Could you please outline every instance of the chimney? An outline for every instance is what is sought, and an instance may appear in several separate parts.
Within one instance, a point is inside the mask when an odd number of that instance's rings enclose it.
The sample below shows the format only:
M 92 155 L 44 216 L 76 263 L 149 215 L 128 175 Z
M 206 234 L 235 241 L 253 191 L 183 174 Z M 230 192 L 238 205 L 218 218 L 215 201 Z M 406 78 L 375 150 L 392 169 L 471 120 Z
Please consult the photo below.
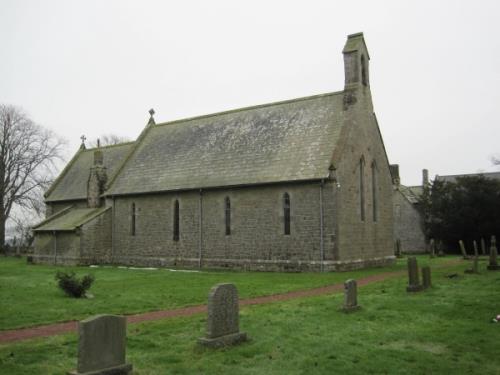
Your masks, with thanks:
M 429 184 L 428 170 L 427 169 L 423 169 L 422 172 L 422 185 L 423 187 L 427 187 Z
M 400 185 L 399 166 L 398 164 L 392 164 L 389 166 L 393 185 L 398 186 Z
M 87 204 L 89 208 L 95 208 L 100 207 L 102 203 L 100 197 L 104 191 L 104 187 L 107 180 L 107 176 L 106 169 L 103 164 L 103 153 L 99 146 L 99 140 L 98 143 L 98 148 L 94 151 L 93 158 L 93 166 L 90 168 L 90 172 L 87 187 Z

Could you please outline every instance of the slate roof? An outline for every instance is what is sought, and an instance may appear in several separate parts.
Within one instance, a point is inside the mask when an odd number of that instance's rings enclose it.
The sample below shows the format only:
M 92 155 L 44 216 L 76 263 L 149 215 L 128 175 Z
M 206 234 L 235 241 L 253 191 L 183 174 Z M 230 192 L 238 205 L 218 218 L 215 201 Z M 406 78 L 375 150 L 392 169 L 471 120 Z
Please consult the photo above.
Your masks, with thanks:
M 479 176 L 481 175 L 487 178 L 495 179 L 500 180 L 500 172 L 490 172 L 488 173 L 480 173 L 468 174 L 448 175 L 442 176 L 436 175 L 435 180 L 447 182 L 456 182 L 457 177 L 468 177 Z
M 87 183 L 89 176 L 90 169 L 93 164 L 93 156 L 95 148 L 90 149 L 80 149 L 66 167 L 47 192 L 45 200 L 48 202 L 72 200 L 87 199 Z M 104 165 L 107 169 L 108 177 L 112 175 L 119 167 L 130 149 L 132 148 L 133 142 L 101 147 L 103 153 Z
M 419 199 L 423 192 L 423 187 L 421 186 L 411 186 L 399 185 L 398 189 L 408 201 L 412 204 L 417 204 L 419 201 Z
M 117 195 L 203 188 L 319 179 L 328 177 L 328 168 L 344 122 L 343 105 L 343 92 L 331 93 L 204 116 L 155 125 L 150 124 L 136 142 L 126 161 L 111 180 L 106 195 Z
M 46 219 L 35 227 L 34 226 L 34 231 L 72 231 L 106 211 L 112 207 L 104 207 L 102 208 L 74 208 L 69 210 L 61 215 L 55 215 Z

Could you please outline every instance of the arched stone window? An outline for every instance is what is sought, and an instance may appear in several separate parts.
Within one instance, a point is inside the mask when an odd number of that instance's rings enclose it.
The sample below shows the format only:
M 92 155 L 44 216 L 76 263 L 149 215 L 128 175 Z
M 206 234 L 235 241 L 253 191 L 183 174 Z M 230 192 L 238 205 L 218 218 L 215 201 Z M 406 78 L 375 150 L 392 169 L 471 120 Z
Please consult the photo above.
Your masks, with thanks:
M 367 71 L 366 63 L 364 55 L 361 55 L 361 76 L 362 84 L 365 86 L 367 86 L 368 82 Z
M 136 234 L 136 207 L 135 203 L 132 203 L 131 206 L 131 219 L 130 234 L 133 236 L 137 235 Z
M 365 162 L 363 157 L 362 157 L 359 162 L 359 188 L 360 210 L 360 215 L 361 221 L 365 221 L 365 187 L 364 170 Z
M 371 165 L 372 183 L 372 194 L 373 216 L 373 221 L 376 222 L 378 218 L 378 198 L 377 194 L 378 188 L 378 182 L 377 167 L 375 161 L 373 161 Z
M 226 197 L 224 202 L 225 210 L 225 233 L 226 235 L 230 235 L 231 233 L 231 207 L 230 198 L 228 197 Z
M 174 206 L 173 225 L 173 240 L 175 241 L 179 241 L 180 228 L 179 225 L 180 218 L 179 205 L 179 201 L 175 200 Z
M 290 197 L 288 193 L 283 194 L 283 202 L 284 222 L 284 234 L 286 235 L 290 235 L 290 218 L 291 220 L 290 213 Z

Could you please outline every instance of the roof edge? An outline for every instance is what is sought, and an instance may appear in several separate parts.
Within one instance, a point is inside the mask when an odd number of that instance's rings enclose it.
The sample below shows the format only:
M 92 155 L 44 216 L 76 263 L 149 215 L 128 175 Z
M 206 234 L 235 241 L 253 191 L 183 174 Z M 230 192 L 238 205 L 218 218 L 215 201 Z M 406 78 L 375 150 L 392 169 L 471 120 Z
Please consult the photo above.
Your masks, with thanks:
M 44 199 L 46 202 L 46 199 L 55 189 L 65 175 L 71 168 L 78 158 L 81 153 L 85 151 L 85 149 L 79 148 L 72 158 L 67 164 L 62 171 L 54 181 L 49 188 L 44 194 Z
M 256 109 L 274 106 L 302 101 L 311 100 L 318 98 L 339 95 L 344 93 L 344 89 L 340 91 L 338 91 L 320 94 L 297 98 L 278 101 L 262 104 L 250 106 L 208 114 L 204 115 L 189 117 L 172 121 L 159 123 L 154 126 L 162 126 L 171 125 L 184 122 L 218 116 L 240 112 Z
M 39 223 L 32 227 L 33 230 L 36 230 L 36 228 L 47 223 L 56 218 L 61 216 L 74 207 L 73 205 L 72 205 L 65 208 L 64 208 L 52 215 L 51 215 L 43 220 Z

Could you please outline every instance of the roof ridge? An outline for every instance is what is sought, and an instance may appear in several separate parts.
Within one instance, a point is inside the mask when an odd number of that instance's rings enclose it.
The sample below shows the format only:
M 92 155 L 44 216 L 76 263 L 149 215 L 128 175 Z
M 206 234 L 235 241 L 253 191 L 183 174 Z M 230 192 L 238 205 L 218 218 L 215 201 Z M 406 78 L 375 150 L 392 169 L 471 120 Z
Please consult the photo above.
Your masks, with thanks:
M 261 104 L 238 108 L 236 109 L 227 110 L 204 115 L 194 116 L 176 120 L 159 123 L 155 125 L 156 127 L 161 126 L 171 125 L 184 122 L 218 116 L 245 111 L 262 108 L 303 101 L 316 99 L 317 98 L 332 96 L 343 94 L 344 90 L 339 91 L 331 92 L 328 93 L 318 94 L 297 98 L 284 100 Z
M 115 144 L 107 145 L 104 146 L 87 148 L 82 151 L 86 152 L 84 151 L 90 151 L 100 149 L 110 148 L 122 146 L 132 144 L 136 142 L 137 141 L 126 141 L 128 142 L 123 142 Z

